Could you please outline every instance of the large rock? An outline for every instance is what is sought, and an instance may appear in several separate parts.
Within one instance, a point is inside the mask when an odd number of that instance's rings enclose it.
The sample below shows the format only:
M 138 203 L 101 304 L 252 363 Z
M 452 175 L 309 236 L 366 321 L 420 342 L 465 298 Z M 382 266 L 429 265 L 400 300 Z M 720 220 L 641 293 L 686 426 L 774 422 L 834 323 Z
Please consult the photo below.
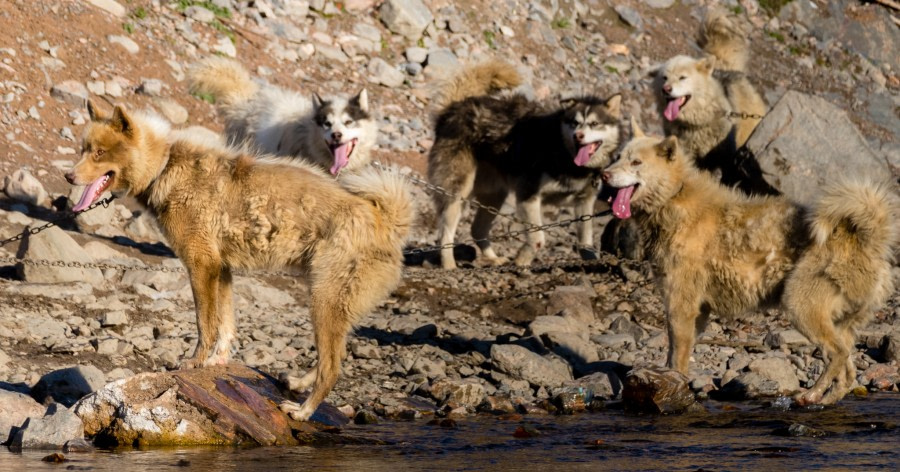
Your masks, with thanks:
M 821 98 L 789 90 L 775 105 L 759 124 L 745 145 L 759 163 L 763 179 L 791 199 L 800 203 L 809 204 L 817 199 L 822 184 L 833 181 L 838 176 L 866 176 L 887 180 L 891 175 L 885 162 L 875 156 L 860 133 L 843 110 Z
M 106 444 L 181 445 L 295 445 L 299 442 L 328 441 L 319 436 L 317 429 L 344 425 L 348 420 L 337 408 L 322 403 L 308 423 L 294 422 L 277 407 L 287 398 L 275 379 L 245 366 L 230 365 L 163 373 L 145 373 L 111 383 L 101 390 L 81 400 L 73 409 L 84 422 L 86 435 Z
M 406 79 L 405 75 L 400 71 L 379 57 L 374 57 L 369 62 L 367 68 L 369 76 L 369 81 L 392 88 L 401 86 Z
M 784 358 L 770 357 L 760 359 L 756 359 L 750 362 L 748 369 L 768 379 L 773 381 L 777 384 L 778 394 L 787 395 L 800 391 L 799 381 L 793 364 L 788 360 Z
M 546 333 L 550 333 L 554 332 L 575 334 L 580 336 L 586 340 L 589 333 L 585 326 L 570 318 L 559 316 L 538 316 L 530 323 L 528 329 L 531 334 L 535 336 L 540 336 Z
M 418 39 L 427 26 L 434 20 L 433 16 L 430 10 L 424 4 L 421 0 L 386 0 L 379 9 L 381 21 L 393 32 L 400 34 L 409 39 Z
M 26 169 L 19 169 L 12 174 L 4 178 L 3 190 L 12 199 L 25 202 L 37 206 L 43 206 L 49 203 L 49 195 L 38 180 Z
M 14 450 L 31 449 L 61 449 L 69 440 L 83 439 L 84 429 L 81 419 L 69 410 L 57 404 L 53 404 L 47 411 L 46 416 L 38 418 L 34 417 L 28 418 L 17 432 L 10 443 L 10 448 Z
M 104 207 L 101 205 L 89 211 L 82 212 L 77 215 L 75 219 L 81 229 L 95 229 L 115 221 L 117 211 L 115 205 L 111 204 Z M 68 197 L 67 208 L 70 209 L 76 205 L 80 200 L 87 186 L 73 186 L 69 192 Z M 105 199 L 111 196 L 111 192 L 104 192 L 100 198 Z
M 23 239 L 16 256 L 23 259 L 59 261 L 61 263 L 92 263 L 93 259 L 79 244 L 58 227 L 51 227 L 36 234 L 29 234 Z M 104 280 L 102 272 L 96 268 L 87 268 L 35 265 L 19 262 L 16 266 L 18 275 L 24 280 L 31 283 L 86 282 L 96 286 L 102 284 Z
M 614 399 L 622 392 L 623 386 L 622 382 L 614 370 L 609 369 L 602 371 L 593 373 L 569 382 L 565 383 L 563 387 L 578 387 L 583 388 L 589 391 L 592 397 L 606 400 Z
M 434 381 L 429 392 L 435 400 L 442 406 L 449 405 L 453 408 L 464 407 L 470 410 L 474 410 L 484 400 L 486 393 L 485 386 L 474 380 L 456 380 L 444 378 Z
M 106 383 L 106 376 L 101 370 L 91 365 L 81 365 L 74 367 L 66 368 L 53 371 L 41 377 L 33 389 L 32 394 L 35 399 L 43 403 L 54 401 L 70 407 L 83 397 L 102 388 Z
M 66 80 L 52 86 L 50 92 L 51 96 L 57 99 L 65 102 L 71 105 L 78 106 L 84 106 L 85 102 L 88 98 L 89 93 L 85 85 L 78 81 L 72 80 Z
M 126 9 L 122 5 L 117 2 L 113 0 L 85 0 L 89 3 L 114 15 L 118 17 L 124 17 L 126 14 Z
M 540 386 L 555 387 L 572 380 L 572 374 L 568 365 L 560 360 L 543 357 L 522 346 L 509 344 L 505 345 L 496 344 L 491 347 L 490 355 L 494 366 L 500 371 L 513 377 L 525 380 L 532 384 Z
M 695 402 L 695 397 L 689 386 L 689 381 L 687 377 L 676 371 L 651 368 L 641 368 L 630 371 L 625 380 L 622 395 L 625 408 L 630 411 L 657 414 L 665 414 L 680 413 L 691 407 Z
M 5 390 L 0 390 L 0 444 L 5 444 L 23 424 L 27 418 L 32 417 L 41 418 L 44 414 L 46 407 L 38 403 L 30 396 L 22 393 Z
M 572 319 L 581 323 L 584 328 L 595 321 L 595 316 L 592 303 L 592 298 L 596 295 L 592 288 L 585 286 L 560 286 L 548 295 L 547 315 L 560 315 Z

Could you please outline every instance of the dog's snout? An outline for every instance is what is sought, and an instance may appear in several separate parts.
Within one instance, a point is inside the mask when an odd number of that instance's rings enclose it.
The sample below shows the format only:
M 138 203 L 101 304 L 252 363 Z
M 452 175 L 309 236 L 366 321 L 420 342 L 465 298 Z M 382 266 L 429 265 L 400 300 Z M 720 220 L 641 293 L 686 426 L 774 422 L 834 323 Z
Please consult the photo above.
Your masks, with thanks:
M 579 142 L 583 141 L 584 137 L 584 133 L 581 131 L 576 131 L 574 135 L 576 141 Z
M 334 140 L 336 141 L 340 141 L 342 137 L 342 133 L 339 131 L 334 131 L 332 135 Z
M 669 94 L 671 94 L 672 90 L 672 86 L 669 84 L 664 84 L 662 88 L 664 93 Z
M 74 173 L 74 172 L 71 171 L 66 173 L 65 172 L 64 176 L 68 183 L 73 184 L 74 186 L 76 177 Z
M 609 172 L 605 171 L 603 171 L 601 175 L 601 177 L 604 182 L 608 182 L 610 180 L 611 176 L 611 175 Z

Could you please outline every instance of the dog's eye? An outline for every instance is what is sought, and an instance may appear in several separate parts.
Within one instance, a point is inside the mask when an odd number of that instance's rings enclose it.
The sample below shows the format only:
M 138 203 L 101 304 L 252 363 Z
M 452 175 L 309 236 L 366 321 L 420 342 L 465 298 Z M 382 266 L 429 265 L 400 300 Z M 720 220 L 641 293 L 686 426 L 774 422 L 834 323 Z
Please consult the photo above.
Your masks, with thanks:
M 94 159 L 98 159 L 104 155 L 106 151 L 103 149 L 98 149 L 94 151 Z
M 634 159 L 636 160 L 631 161 L 631 165 L 634 166 L 638 166 L 642 164 L 642 161 L 638 159 Z
M 681 76 L 680 75 L 679 80 L 685 80 L 686 78 L 686 76 Z
M 327 128 L 330 128 L 332 125 L 333 124 L 329 121 L 324 121 L 323 126 Z
M 663 75 L 662 77 L 663 81 L 668 81 L 668 77 L 667 75 Z
M 353 122 L 353 121 L 354 120 L 348 119 L 344 121 L 344 125 L 350 126 Z
M 600 124 L 599 123 L 598 121 L 593 121 L 587 124 L 589 125 L 587 126 L 592 127 L 596 127 Z

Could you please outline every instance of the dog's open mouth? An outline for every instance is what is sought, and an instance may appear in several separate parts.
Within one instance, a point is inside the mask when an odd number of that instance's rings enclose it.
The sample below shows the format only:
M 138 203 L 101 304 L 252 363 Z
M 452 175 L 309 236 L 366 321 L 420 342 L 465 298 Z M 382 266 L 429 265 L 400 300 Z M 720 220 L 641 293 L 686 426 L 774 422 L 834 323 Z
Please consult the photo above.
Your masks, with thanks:
M 634 192 L 638 185 L 638 184 L 637 184 L 617 189 L 616 194 L 612 201 L 611 208 L 613 215 L 621 219 L 626 219 L 631 217 L 631 199 Z
M 345 143 L 333 144 L 330 146 L 334 157 L 334 163 L 330 170 L 331 174 L 336 176 L 349 164 L 350 157 L 356 146 L 358 139 L 355 138 Z
M 599 147 L 602 143 L 602 141 L 598 141 L 591 143 L 585 144 L 580 147 L 575 157 L 574 161 L 576 165 L 581 166 L 585 166 L 590 160 L 593 154 Z
M 686 104 L 690 100 L 691 96 L 689 95 L 679 97 L 673 97 L 669 98 L 665 109 L 663 113 L 665 118 L 669 121 L 674 121 L 678 116 L 681 110 Z
M 100 177 L 89 184 L 85 189 L 79 201 L 72 209 L 73 212 L 80 212 L 84 210 L 96 201 L 112 183 L 115 173 L 110 171 Z

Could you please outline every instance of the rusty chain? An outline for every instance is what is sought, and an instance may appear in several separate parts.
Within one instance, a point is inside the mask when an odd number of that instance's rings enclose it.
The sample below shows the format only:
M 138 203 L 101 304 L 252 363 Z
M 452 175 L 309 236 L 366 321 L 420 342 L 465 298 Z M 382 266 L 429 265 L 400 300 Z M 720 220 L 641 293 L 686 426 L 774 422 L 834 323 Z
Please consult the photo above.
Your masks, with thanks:
M 729 118 L 750 119 L 761 119 L 765 117 L 762 115 L 746 113 L 747 112 L 729 112 L 728 115 Z

